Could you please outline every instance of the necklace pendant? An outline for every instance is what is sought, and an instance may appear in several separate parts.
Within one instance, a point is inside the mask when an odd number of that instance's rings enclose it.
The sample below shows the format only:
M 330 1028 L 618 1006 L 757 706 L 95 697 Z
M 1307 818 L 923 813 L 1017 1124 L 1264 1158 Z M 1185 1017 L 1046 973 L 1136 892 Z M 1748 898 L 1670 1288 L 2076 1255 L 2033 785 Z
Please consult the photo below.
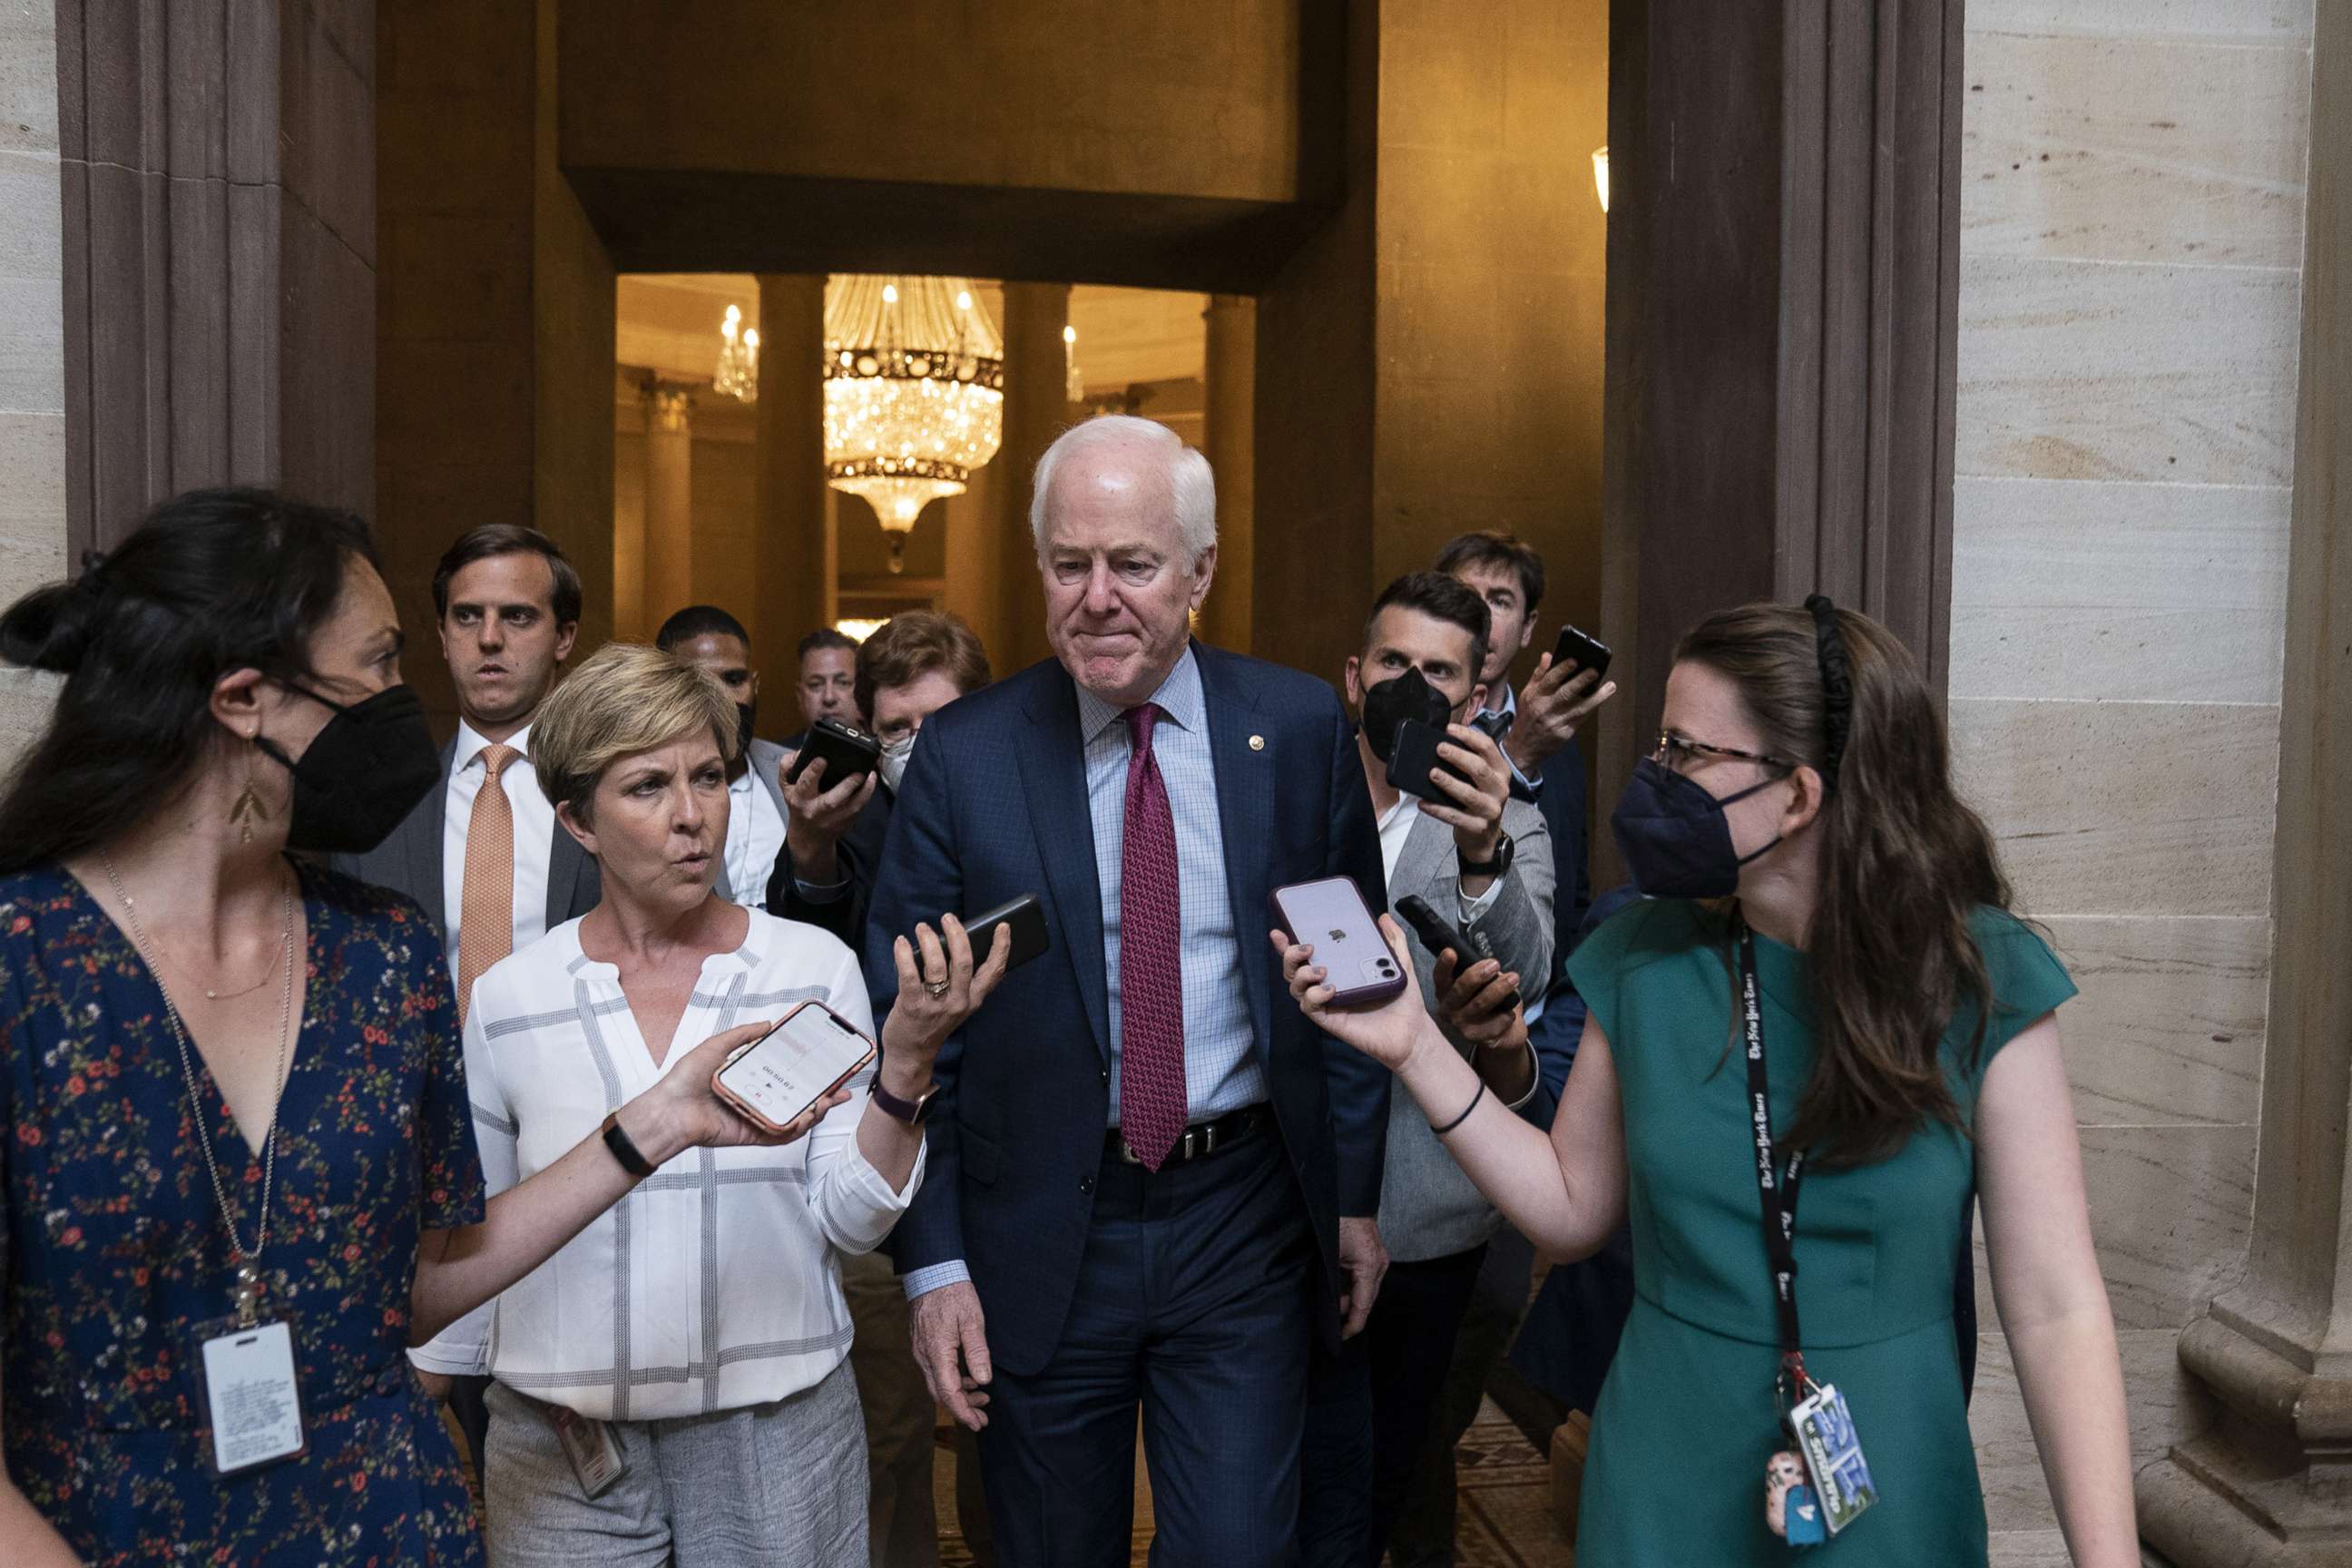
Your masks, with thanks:
M 249 1259 L 239 1263 L 236 1272 L 237 1282 L 235 1290 L 236 1309 L 239 1325 L 247 1329 L 255 1326 L 257 1319 L 257 1307 L 262 1289 L 262 1283 L 257 1265 Z

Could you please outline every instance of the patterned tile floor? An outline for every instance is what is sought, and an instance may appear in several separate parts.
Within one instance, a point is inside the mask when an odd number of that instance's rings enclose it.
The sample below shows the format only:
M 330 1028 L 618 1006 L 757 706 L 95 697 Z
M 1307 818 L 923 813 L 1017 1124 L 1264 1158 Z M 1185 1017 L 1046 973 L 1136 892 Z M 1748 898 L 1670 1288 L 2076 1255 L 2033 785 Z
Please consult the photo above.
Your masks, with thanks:
M 1529 1443 L 1515 1425 L 1489 1399 L 1456 1451 L 1461 1503 L 1456 1535 L 1456 1568 L 1571 1568 L 1574 1555 L 1553 1521 L 1549 1505 L 1549 1472 L 1546 1454 Z M 935 1472 L 943 1568 L 968 1568 L 974 1562 L 955 1522 L 953 1458 L 943 1446 Z M 1141 1568 L 1153 1535 L 1149 1486 L 1139 1457 L 1132 1563 Z

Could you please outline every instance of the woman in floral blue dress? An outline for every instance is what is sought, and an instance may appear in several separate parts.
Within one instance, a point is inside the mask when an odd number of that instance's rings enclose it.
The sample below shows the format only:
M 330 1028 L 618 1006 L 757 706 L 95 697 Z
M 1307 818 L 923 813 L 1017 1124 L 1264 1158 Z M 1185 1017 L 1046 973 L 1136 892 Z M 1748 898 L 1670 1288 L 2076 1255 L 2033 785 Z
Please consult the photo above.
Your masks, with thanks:
M 0 798 L 0 1558 L 15 1568 L 71 1563 L 394 1564 L 479 1563 L 476 1525 L 454 1447 L 404 1352 L 532 1268 L 630 1188 L 634 1171 L 695 1144 L 766 1142 L 709 1095 L 710 1068 L 757 1026 L 705 1041 L 702 1071 L 674 1071 L 541 1175 L 486 1205 L 469 1119 L 453 993 L 437 936 L 415 905 L 289 857 L 371 845 L 439 781 L 438 759 L 414 694 L 400 683 L 398 622 L 358 520 L 259 491 L 196 492 L 160 508 L 111 557 L 0 614 L 0 658 L 68 675 L 51 725 Z M 288 1324 L 303 1419 L 299 1454 L 217 1473 L 200 1346 L 238 1319 Z

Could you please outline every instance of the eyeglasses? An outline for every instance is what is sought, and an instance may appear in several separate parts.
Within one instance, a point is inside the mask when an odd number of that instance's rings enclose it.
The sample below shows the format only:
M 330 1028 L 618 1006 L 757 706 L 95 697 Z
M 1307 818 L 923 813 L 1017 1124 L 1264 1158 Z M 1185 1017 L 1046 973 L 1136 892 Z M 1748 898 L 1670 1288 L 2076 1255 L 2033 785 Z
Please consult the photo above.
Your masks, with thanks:
M 1661 731 L 1649 759 L 1677 773 L 1685 773 L 1698 760 L 1725 759 L 1747 761 L 1793 773 L 1802 763 L 1771 755 L 1700 742 L 1680 736 L 1670 731 Z

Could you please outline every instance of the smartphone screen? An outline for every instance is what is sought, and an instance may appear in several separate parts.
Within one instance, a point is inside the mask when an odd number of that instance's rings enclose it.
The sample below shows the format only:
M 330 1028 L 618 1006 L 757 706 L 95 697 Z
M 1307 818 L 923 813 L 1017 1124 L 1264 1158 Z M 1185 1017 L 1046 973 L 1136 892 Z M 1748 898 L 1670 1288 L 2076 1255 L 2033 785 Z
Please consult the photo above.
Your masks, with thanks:
M 732 1098 L 775 1127 L 787 1124 L 856 1069 L 874 1053 L 873 1044 L 851 1024 L 817 1002 L 805 1002 L 719 1070 L 716 1080 Z

